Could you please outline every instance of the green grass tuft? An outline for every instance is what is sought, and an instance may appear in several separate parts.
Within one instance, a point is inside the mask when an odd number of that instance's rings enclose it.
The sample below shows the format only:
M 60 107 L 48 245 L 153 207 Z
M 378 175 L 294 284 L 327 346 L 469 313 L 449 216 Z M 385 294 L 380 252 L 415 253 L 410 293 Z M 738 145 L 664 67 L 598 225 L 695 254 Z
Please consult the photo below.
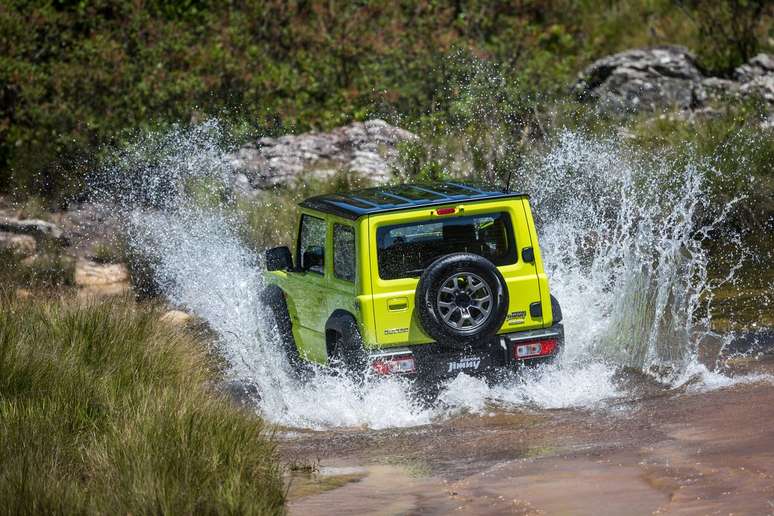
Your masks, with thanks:
M 284 500 L 281 473 L 269 431 L 258 417 L 240 410 L 214 392 L 215 364 L 199 341 L 160 321 L 156 310 L 122 301 L 103 304 L 0 300 L 0 513 L 15 514 L 65 513 L 140 514 L 160 513 L 177 514 L 203 513 L 256 514 L 282 513 Z

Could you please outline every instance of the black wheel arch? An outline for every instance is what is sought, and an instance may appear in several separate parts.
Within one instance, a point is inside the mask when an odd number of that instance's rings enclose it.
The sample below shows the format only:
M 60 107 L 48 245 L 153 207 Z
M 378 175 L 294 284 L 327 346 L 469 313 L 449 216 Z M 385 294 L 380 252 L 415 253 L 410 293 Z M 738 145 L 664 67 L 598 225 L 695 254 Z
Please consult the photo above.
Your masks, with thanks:
M 337 362 L 343 366 L 345 370 L 355 378 L 361 378 L 366 362 L 366 354 L 357 322 L 353 314 L 340 308 L 332 313 L 325 325 L 326 337 L 326 350 L 329 360 L 329 364 Z
M 357 325 L 357 321 L 353 314 L 343 309 L 336 309 L 330 316 L 326 322 L 325 326 L 326 344 L 326 351 L 330 357 L 332 353 L 336 335 L 346 338 L 350 338 L 359 335 L 359 330 Z

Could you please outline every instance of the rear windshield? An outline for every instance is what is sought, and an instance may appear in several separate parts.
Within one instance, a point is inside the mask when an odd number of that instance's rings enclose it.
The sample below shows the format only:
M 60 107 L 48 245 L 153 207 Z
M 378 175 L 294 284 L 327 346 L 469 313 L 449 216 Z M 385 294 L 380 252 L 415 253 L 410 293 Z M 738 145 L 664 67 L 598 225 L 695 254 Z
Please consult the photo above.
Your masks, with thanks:
M 379 227 L 377 231 L 378 258 L 379 274 L 382 279 L 393 279 L 419 276 L 426 267 L 441 256 L 456 252 L 469 252 L 484 256 L 498 266 L 514 264 L 517 256 L 510 217 L 506 212 L 480 215 L 437 219 L 412 223 Z

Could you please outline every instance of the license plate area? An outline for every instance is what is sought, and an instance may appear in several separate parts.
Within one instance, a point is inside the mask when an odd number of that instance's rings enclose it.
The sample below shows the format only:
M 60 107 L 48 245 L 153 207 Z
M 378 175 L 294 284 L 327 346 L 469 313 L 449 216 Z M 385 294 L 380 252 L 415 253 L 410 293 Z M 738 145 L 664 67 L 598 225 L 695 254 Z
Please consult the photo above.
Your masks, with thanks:
M 479 355 L 465 355 L 457 357 L 453 357 L 447 360 L 445 364 L 445 368 L 442 365 L 441 369 L 445 369 L 439 372 L 442 374 L 456 374 L 462 372 L 474 374 L 479 371 L 487 369 L 491 366 L 490 361 L 487 357 Z
M 416 361 L 416 376 L 426 378 L 450 378 L 462 373 L 470 375 L 484 374 L 493 368 L 505 366 L 507 362 L 507 352 L 505 347 L 500 344 L 499 340 L 488 339 L 485 341 L 476 343 L 463 349 L 455 349 L 450 346 L 436 343 L 410 346 Z

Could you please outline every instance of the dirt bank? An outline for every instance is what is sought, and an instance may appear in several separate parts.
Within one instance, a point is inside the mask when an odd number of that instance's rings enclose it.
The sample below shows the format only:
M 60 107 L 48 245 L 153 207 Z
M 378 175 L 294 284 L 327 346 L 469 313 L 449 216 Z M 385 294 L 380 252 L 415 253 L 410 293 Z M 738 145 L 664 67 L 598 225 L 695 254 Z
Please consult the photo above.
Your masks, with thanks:
M 774 383 L 762 381 L 701 393 L 650 390 L 644 397 L 594 411 L 564 410 L 525 412 L 495 412 L 484 416 L 466 415 L 443 423 L 403 430 L 286 433 L 282 446 L 284 456 L 297 463 L 319 465 L 319 472 L 297 472 L 292 480 L 290 509 L 292 514 L 466 514 L 774 514 Z M 737 366 L 762 373 L 774 373 L 774 357 Z

